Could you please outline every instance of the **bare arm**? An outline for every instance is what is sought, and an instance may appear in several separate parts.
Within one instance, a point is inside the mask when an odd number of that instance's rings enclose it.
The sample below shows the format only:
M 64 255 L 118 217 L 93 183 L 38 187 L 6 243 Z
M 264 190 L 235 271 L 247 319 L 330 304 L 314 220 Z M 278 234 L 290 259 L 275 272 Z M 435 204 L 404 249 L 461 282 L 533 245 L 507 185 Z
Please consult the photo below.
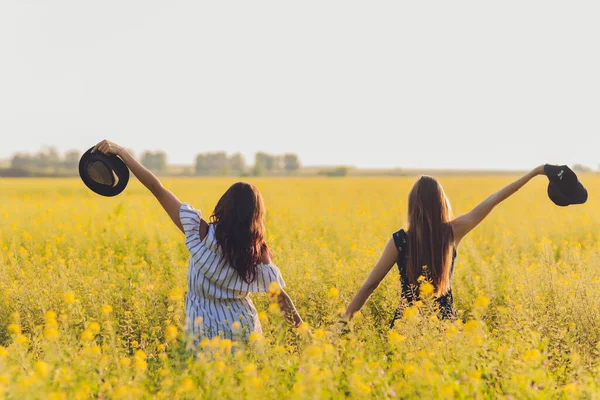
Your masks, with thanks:
M 360 310 L 364 304 L 393 266 L 399 256 L 399 254 L 395 244 L 393 238 L 390 238 L 386 245 L 380 258 L 361 287 L 352 300 L 346 309 L 345 316 L 348 318 L 352 318 L 353 314 Z
M 454 232 L 455 245 L 458 246 L 459 242 L 472 230 L 487 217 L 494 207 L 512 195 L 516 192 L 533 178 L 544 173 L 543 165 L 534 169 L 525 175 L 491 195 L 473 209 L 468 213 L 458 217 L 451 222 Z
M 295 307 L 292 300 L 286 292 L 282 288 L 278 288 L 276 292 L 269 292 L 268 294 L 270 299 L 277 300 L 280 309 L 283 313 L 287 322 L 293 326 L 298 327 L 303 321 Z M 264 264 L 270 264 L 272 261 L 270 251 L 264 249 L 263 251 L 260 262 Z
M 157 177 L 140 163 L 126 150 L 119 145 L 104 139 L 94 147 L 94 151 L 98 150 L 106 154 L 114 154 L 120 157 L 131 171 L 146 188 L 155 196 L 176 226 L 183 232 L 183 228 L 179 218 L 179 210 L 181 206 L 181 202 L 177 198 L 172 192 L 165 188 Z
M 283 312 L 287 321 L 294 327 L 298 327 L 303 321 L 295 307 L 292 300 L 287 293 L 283 290 L 281 290 L 278 299 L 278 303 L 280 308 Z

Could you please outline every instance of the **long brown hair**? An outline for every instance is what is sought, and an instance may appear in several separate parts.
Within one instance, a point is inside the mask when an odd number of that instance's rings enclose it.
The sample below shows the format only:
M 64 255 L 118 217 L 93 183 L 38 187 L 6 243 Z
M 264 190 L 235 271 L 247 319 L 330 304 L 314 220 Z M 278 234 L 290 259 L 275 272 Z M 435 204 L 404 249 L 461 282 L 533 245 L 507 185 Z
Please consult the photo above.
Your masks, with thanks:
M 210 219 L 216 227 L 215 233 L 217 242 L 220 246 L 226 259 L 245 282 L 252 283 L 256 277 L 257 266 L 261 261 L 264 252 L 271 256 L 270 251 L 265 241 L 266 232 L 265 219 L 265 209 L 261 194 L 255 186 L 244 182 L 237 182 L 230 187 L 219 200 Z
M 409 241 L 408 245 L 407 278 L 411 284 L 417 284 L 418 279 L 423 273 L 423 266 L 427 267 L 437 296 L 446 294 L 450 288 L 450 270 L 452 261 L 453 243 L 453 231 L 450 223 L 452 216 L 450 205 L 441 185 L 433 178 L 429 176 L 421 176 L 414 185 L 409 195 L 408 208 L 408 232 Z

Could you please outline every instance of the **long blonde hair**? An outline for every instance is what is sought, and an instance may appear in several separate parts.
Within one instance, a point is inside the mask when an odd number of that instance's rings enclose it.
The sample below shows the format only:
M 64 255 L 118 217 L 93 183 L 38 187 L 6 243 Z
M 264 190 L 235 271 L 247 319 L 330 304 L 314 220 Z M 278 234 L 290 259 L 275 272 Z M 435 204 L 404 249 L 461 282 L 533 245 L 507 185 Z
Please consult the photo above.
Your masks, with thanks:
M 442 187 L 432 176 L 421 176 L 415 183 L 409 195 L 408 208 L 408 233 L 409 241 L 408 245 L 407 278 L 411 284 L 417 284 L 419 278 L 423 273 L 423 267 L 426 266 L 437 296 L 445 295 L 450 288 L 450 272 L 452 261 L 454 242 L 453 231 L 449 222 L 453 219 L 451 207 Z

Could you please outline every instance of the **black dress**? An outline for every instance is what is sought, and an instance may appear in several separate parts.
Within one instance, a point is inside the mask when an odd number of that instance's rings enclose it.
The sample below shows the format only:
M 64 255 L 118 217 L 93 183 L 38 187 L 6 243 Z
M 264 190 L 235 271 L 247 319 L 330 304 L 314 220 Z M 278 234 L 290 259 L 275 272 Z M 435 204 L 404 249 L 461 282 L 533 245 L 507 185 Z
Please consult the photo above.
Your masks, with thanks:
M 408 253 L 408 236 L 403 228 L 393 234 L 394 242 L 399 252 L 399 258 L 397 262 L 402 289 L 401 294 L 401 301 L 395 313 L 390 327 L 393 327 L 396 320 L 402 318 L 404 309 L 411 306 L 415 301 L 419 300 L 419 287 L 409 283 L 406 272 L 406 268 Z M 456 320 L 458 317 L 457 311 L 454 305 L 452 293 L 452 279 L 455 259 L 457 254 L 455 249 L 453 249 L 453 255 L 450 273 L 450 288 L 447 293 L 434 299 L 439 306 L 439 317 L 442 319 Z M 425 278 L 430 281 L 428 274 L 428 270 L 425 270 Z

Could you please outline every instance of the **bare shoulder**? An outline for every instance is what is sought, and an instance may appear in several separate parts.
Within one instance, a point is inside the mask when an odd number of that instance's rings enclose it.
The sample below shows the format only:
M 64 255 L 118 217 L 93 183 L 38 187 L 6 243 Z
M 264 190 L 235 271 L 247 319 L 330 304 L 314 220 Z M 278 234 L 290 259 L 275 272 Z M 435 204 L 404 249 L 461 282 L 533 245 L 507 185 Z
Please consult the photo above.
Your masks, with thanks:
M 464 236 L 466 232 L 465 231 L 466 224 L 465 223 L 465 215 L 462 215 L 449 222 L 449 224 L 452 230 L 454 241 L 454 246 L 457 247 Z

